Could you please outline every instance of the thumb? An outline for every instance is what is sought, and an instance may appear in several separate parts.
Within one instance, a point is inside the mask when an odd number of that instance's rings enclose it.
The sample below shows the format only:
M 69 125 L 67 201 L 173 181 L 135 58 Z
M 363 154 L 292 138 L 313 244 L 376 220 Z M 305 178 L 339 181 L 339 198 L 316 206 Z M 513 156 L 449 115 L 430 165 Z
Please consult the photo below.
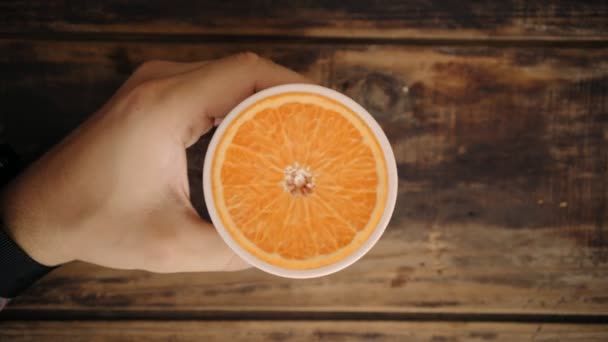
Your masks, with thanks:
M 232 271 L 243 270 L 251 267 L 235 253 L 222 239 L 213 226 L 202 219 L 191 206 L 175 222 L 177 232 L 175 241 L 170 249 L 170 254 L 172 254 L 168 259 L 168 264 L 164 265 L 163 273 L 180 272 L 225 271 Z

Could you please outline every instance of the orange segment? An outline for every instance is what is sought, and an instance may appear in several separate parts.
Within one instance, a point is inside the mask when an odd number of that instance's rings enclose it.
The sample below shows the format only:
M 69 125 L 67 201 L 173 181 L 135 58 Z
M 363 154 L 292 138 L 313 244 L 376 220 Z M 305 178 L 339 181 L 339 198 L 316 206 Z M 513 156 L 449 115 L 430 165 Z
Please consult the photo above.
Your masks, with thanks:
M 231 122 L 218 142 L 211 169 L 213 197 L 220 220 L 233 239 L 254 256 L 271 264 L 291 269 L 309 269 L 325 266 L 343 259 L 358 249 L 376 228 L 386 204 L 388 181 L 387 166 L 379 143 L 369 127 L 359 116 L 347 107 L 321 95 L 295 92 L 272 96 L 261 100 L 250 106 Z

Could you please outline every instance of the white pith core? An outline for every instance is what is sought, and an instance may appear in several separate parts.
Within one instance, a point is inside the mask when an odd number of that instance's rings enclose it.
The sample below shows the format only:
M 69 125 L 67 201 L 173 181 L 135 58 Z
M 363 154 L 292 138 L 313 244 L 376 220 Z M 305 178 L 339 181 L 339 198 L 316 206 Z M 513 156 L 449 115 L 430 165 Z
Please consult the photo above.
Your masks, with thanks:
M 283 186 L 285 191 L 293 195 L 297 195 L 306 196 L 310 195 L 313 191 L 315 185 L 313 176 L 311 171 L 309 167 L 301 166 L 297 161 L 294 164 L 286 167 L 284 173 L 285 177 L 284 179 Z

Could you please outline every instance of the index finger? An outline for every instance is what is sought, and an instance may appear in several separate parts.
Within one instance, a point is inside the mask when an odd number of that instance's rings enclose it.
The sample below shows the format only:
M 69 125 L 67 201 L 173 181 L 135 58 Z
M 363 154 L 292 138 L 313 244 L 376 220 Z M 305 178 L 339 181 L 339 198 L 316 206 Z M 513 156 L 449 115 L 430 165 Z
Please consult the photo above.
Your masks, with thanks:
M 179 89 L 180 106 L 184 112 L 186 128 L 184 142 L 188 144 L 195 141 L 212 127 L 215 119 L 223 117 L 239 103 L 249 96 L 261 90 L 277 85 L 293 83 L 312 83 L 307 78 L 293 71 L 251 53 L 243 53 L 211 62 L 192 72 L 183 75 L 183 80 Z

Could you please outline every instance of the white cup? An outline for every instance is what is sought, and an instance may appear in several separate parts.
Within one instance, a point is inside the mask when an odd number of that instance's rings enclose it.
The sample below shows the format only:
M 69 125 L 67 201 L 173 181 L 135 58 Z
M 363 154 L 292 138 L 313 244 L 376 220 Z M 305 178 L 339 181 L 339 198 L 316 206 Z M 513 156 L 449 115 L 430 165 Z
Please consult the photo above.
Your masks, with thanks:
M 252 266 L 275 275 L 290 278 L 314 278 L 337 272 L 354 263 L 369 251 L 376 243 L 382 235 L 393 213 L 397 196 L 398 180 L 396 163 L 390 143 L 381 128 L 372 116 L 360 105 L 348 97 L 334 90 L 317 85 L 305 84 L 287 84 L 266 89 L 247 98 L 233 109 L 224 119 L 218 127 L 210 143 L 206 153 L 203 171 L 204 198 L 212 221 L 216 229 L 222 238 L 235 253 Z M 237 242 L 226 229 L 219 217 L 213 198 L 211 182 L 211 175 L 212 161 L 217 149 L 218 142 L 232 121 L 253 104 L 268 97 L 290 92 L 309 93 L 321 95 L 340 103 L 350 109 L 360 117 L 372 131 L 380 145 L 386 162 L 388 177 L 388 190 L 385 208 L 375 229 L 363 244 L 352 253 L 336 262 L 322 267 L 310 269 L 289 269 L 271 264 L 250 253 Z

